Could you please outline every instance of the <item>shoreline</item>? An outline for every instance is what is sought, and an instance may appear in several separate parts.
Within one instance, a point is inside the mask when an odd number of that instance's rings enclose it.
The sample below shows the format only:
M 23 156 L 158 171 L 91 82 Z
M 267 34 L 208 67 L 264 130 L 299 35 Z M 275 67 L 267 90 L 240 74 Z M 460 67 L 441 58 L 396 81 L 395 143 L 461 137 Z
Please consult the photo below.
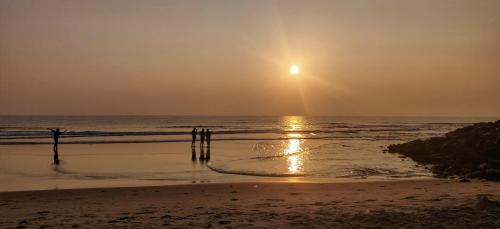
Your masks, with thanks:
M 119 140 L 97 141 L 62 141 L 57 144 L 62 145 L 82 145 L 89 144 L 87 145 L 104 144 L 126 144 L 163 143 L 188 143 L 193 140 L 187 139 L 172 139 L 170 140 Z M 369 140 L 374 138 L 364 137 L 355 138 L 343 137 L 276 137 L 274 138 L 224 138 L 212 139 L 211 141 L 215 142 L 220 141 L 280 141 L 293 139 L 306 140 L 350 140 L 354 139 L 359 140 Z M 0 141 L 0 145 L 11 146 L 36 145 L 53 145 L 53 142 L 40 142 L 18 141 Z M 118 137 L 116 136 L 110 136 L 113 137 Z M 67 138 L 65 137 L 60 139 Z
M 204 185 L 208 186 L 217 185 L 233 185 L 256 184 L 302 184 L 306 185 L 325 184 L 333 185 L 334 184 L 369 183 L 386 183 L 399 182 L 440 181 L 459 182 L 459 179 L 450 179 L 434 177 L 409 178 L 401 179 L 378 179 L 374 178 L 366 179 L 341 179 L 334 181 L 321 181 L 321 177 L 316 180 L 303 180 L 297 181 L 296 178 L 305 178 L 300 176 L 294 177 L 295 176 L 287 177 L 274 177 L 270 176 L 269 178 L 285 179 L 288 178 L 292 180 L 281 180 L 259 181 L 257 180 L 253 181 L 219 182 L 210 182 L 188 183 L 179 183 L 157 184 L 146 185 L 128 186 L 91 187 L 62 188 L 42 189 L 24 190 L 0 191 L 0 195 L 7 193 L 30 192 L 68 191 L 73 190 L 97 190 L 130 189 L 153 188 L 185 187 Z M 485 181 L 472 179 L 473 182 L 487 182 Z M 251 177 L 255 175 L 242 175 L 240 176 Z
M 462 182 L 440 179 L 427 180 L 382 181 L 337 183 L 250 182 L 240 183 L 223 183 L 113 188 L 97 188 L 7 192 L 0 193 L 0 227 L 30 227 L 34 226 L 77 227 L 115 227 L 119 226 L 146 227 L 245 227 L 254 228 L 275 226 L 304 228 L 311 227 L 434 227 L 500 227 L 500 183 L 483 181 Z

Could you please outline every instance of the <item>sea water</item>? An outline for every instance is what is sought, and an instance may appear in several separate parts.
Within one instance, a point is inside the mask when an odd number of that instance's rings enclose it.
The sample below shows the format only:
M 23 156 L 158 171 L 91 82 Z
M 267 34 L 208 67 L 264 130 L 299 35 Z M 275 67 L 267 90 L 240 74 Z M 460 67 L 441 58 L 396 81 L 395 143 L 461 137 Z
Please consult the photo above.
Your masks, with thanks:
M 199 183 L 280 181 L 287 182 L 333 182 L 431 178 L 432 174 L 426 165 L 421 165 L 399 155 L 384 152 L 388 145 L 418 139 L 433 137 L 476 122 L 493 121 L 494 118 L 421 117 L 319 117 L 297 116 L 270 117 L 138 116 L 0 116 L 0 191 L 67 188 L 107 187 Z M 196 145 L 191 147 L 191 130 L 196 127 L 200 131 L 208 128 L 212 133 L 211 147 L 200 147 L 198 135 Z M 52 136 L 48 128 L 59 128 L 65 132 L 60 139 L 59 154 L 61 161 L 59 165 L 52 165 Z M 199 160 L 202 154 L 204 159 L 209 154 L 210 160 Z

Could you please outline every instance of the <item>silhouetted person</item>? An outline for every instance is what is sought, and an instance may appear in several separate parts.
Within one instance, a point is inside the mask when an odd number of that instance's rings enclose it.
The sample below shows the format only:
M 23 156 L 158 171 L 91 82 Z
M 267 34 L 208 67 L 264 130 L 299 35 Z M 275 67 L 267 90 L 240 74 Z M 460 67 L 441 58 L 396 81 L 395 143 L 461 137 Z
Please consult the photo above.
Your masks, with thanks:
M 193 128 L 192 133 L 191 131 L 192 137 L 192 145 L 195 145 L 196 138 L 197 132 L 197 128 Z
M 58 151 L 58 144 L 59 136 L 67 131 L 61 132 L 59 128 L 54 129 L 56 130 L 50 128 L 46 128 L 48 129 L 52 132 L 53 136 L 54 144 L 53 146 L 54 156 L 53 158 L 54 164 L 59 164 Z
M 204 161 L 205 159 L 204 149 L 202 146 L 199 159 L 200 161 Z
M 201 133 L 200 131 L 200 147 L 203 147 L 205 140 L 205 129 L 202 129 Z
M 195 161 L 196 159 L 196 153 L 195 148 L 197 147 L 193 146 L 191 147 L 192 151 L 192 161 Z
M 206 134 L 206 138 L 207 146 L 210 147 L 211 137 L 211 133 L 209 129 L 207 129 Z
M 205 159 L 207 162 L 210 161 L 210 147 L 207 148 L 207 153 L 205 157 Z

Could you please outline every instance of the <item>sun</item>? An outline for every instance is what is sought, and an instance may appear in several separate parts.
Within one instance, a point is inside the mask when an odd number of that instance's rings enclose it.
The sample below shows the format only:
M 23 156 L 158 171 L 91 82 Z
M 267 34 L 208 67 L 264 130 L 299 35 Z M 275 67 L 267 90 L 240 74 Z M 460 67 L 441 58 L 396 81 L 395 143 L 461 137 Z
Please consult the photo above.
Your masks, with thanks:
M 290 74 L 291 74 L 295 76 L 297 76 L 300 72 L 300 70 L 299 66 L 295 65 L 291 65 L 289 69 Z

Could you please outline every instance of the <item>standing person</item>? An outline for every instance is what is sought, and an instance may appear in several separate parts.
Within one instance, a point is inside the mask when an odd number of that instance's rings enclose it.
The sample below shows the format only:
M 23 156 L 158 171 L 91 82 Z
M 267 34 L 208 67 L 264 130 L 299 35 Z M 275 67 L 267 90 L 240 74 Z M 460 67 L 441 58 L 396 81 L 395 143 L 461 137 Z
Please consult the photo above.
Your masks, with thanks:
M 54 129 L 56 130 L 50 128 L 46 128 L 48 129 L 52 132 L 54 143 L 53 147 L 54 155 L 53 159 L 54 163 L 55 164 L 59 164 L 58 151 L 58 140 L 60 135 L 66 132 L 67 131 L 61 132 L 59 128 Z
M 207 147 L 210 147 L 211 137 L 211 133 L 209 129 L 207 129 L 206 133 L 206 137 Z
M 195 144 L 197 132 L 197 128 L 193 128 L 192 133 L 191 131 L 192 137 L 192 146 L 196 145 Z
M 205 129 L 202 129 L 201 133 L 200 131 L 200 147 L 203 147 L 205 139 Z

